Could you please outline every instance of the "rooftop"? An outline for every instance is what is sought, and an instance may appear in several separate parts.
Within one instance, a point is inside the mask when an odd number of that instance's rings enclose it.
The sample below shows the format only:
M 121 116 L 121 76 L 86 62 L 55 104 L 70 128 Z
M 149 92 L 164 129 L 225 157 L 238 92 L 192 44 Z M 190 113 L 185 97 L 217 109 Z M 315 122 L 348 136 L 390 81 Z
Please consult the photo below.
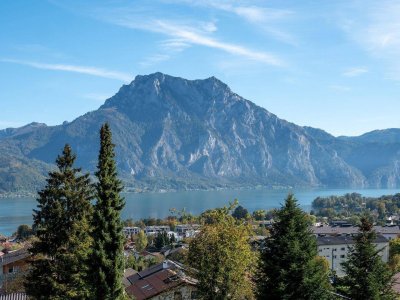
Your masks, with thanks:
M 345 227 L 335 226 L 323 226 L 319 227 L 315 226 L 311 228 L 314 234 L 328 234 L 332 235 L 337 234 L 354 234 L 358 233 L 358 227 L 356 226 Z M 374 229 L 377 234 L 400 234 L 400 230 L 399 226 L 374 226 Z
M 0 267 L 26 258 L 31 256 L 30 252 L 28 251 L 28 247 L 24 247 L 24 248 L 10 252 L 1 256 L 0 257 Z
M 164 261 L 164 262 L 151 267 L 145 270 L 128 277 L 128 281 L 132 284 L 126 288 L 126 292 L 130 295 L 134 296 L 137 300 L 147 299 L 182 284 L 188 284 L 195 285 L 194 281 L 184 275 L 182 267 L 178 264 L 169 260 Z
M 333 245 L 350 244 L 354 244 L 355 242 L 352 236 L 343 236 L 330 235 L 326 236 L 318 236 L 317 239 L 317 244 L 318 246 L 325 245 Z M 381 235 L 377 235 L 376 239 L 375 239 L 374 243 L 387 243 L 388 241 L 385 237 Z

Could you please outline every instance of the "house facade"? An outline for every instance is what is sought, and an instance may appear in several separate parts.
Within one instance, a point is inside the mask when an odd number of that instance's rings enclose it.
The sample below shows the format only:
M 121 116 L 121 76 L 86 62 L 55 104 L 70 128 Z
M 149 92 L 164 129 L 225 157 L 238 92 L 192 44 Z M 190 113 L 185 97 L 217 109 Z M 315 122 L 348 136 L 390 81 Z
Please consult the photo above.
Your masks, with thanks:
M 317 236 L 318 255 L 327 259 L 329 266 L 331 270 L 335 271 L 337 276 L 341 277 L 345 275 L 341 265 L 347 258 L 349 252 L 349 248 L 353 246 L 355 242 L 352 235 L 325 235 L 323 236 Z M 385 237 L 381 235 L 377 235 L 374 243 L 379 251 L 379 254 L 384 262 L 388 262 L 389 258 L 389 241 Z

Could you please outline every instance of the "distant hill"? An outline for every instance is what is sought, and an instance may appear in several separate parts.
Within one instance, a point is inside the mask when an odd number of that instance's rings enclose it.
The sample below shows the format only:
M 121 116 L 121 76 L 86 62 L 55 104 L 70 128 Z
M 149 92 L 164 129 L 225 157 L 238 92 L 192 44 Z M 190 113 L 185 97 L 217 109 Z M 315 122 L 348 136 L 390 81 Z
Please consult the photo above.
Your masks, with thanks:
M 129 85 L 125 85 L 98 109 L 79 117 L 72 122 L 56 126 L 33 123 L 20 128 L 0 130 L 0 192 L 32 190 L 42 187 L 46 173 L 50 169 L 65 143 L 70 143 L 79 156 L 76 164 L 93 173 L 96 165 L 98 146 L 98 132 L 102 123 L 108 121 L 112 129 L 116 150 L 119 173 L 127 187 L 146 190 L 177 189 L 201 189 L 231 187 L 273 186 L 334 187 L 398 187 L 400 180 L 400 130 L 375 131 L 358 137 L 335 137 L 319 129 L 298 126 L 286 121 L 232 92 L 228 86 L 214 77 L 202 80 L 188 80 L 159 73 L 145 76 L 138 76 Z

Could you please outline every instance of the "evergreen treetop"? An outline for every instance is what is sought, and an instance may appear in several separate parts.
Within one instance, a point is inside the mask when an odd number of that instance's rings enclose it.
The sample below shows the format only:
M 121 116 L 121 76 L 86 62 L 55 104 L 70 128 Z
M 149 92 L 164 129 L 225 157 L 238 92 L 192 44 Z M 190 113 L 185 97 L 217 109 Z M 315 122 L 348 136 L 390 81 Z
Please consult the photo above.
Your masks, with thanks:
M 38 207 L 34 212 L 34 226 L 36 238 L 30 250 L 35 258 L 25 284 L 26 291 L 31 299 L 87 299 L 89 294 L 87 286 L 87 258 L 91 242 L 90 233 L 91 201 L 93 197 L 93 191 L 88 174 L 80 175 L 80 169 L 73 166 L 76 157 L 68 144 L 63 149 L 62 155 L 58 156 L 56 162 L 58 170 L 50 172 L 45 188 L 39 192 Z
M 116 300 L 124 298 L 124 290 L 122 284 L 122 279 L 124 267 L 123 247 L 124 243 L 123 227 L 120 215 L 124 205 L 124 198 L 119 195 L 123 189 L 122 182 L 118 179 L 115 160 L 114 145 L 112 142 L 112 134 L 109 126 L 106 122 L 101 128 L 100 133 L 100 149 L 96 176 L 98 179 L 96 186 L 97 201 L 94 207 L 94 211 L 92 225 L 94 229 L 92 234 L 94 241 L 93 250 L 91 254 L 91 281 L 94 299 L 111 299 Z
M 259 297 L 261 299 L 330 299 L 330 286 L 328 277 L 329 269 L 317 256 L 317 247 L 315 238 L 310 231 L 309 224 L 306 214 L 298 207 L 297 201 L 292 194 L 289 194 L 282 208 L 276 212 L 275 221 L 270 232 L 270 237 L 265 240 L 265 248 L 262 252 L 259 279 L 258 277 Z
M 354 238 L 355 242 L 354 246 L 350 247 L 348 256 L 346 261 L 341 264 L 346 275 L 342 280 L 339 280 L 339 291 L 354 300 L 397 299 L 392 289 L 393 281 L 393 273 L 387 264 L 383 262 L 379 253 L 383 249 L 378 249 L 374 243 L 376 238 L 376 234 L 373 230 L 373 225 L 367 216 L 361 217 L 361 223 L 359 227 L 359 234 Z

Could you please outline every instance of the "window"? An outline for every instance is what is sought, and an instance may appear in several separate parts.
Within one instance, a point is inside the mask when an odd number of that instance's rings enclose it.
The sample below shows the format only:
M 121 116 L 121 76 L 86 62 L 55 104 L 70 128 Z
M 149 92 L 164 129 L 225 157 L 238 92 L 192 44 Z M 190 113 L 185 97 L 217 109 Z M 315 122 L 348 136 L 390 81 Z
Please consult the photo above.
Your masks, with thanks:
M 8 271 L 9 273 L 13 273 L 14 271 L 14 267 L 9 267 Z
M 344 251 L 345 251 L 345 247 L 342 247 L 341 250 Z
M 334 255 L 333 258 L 336 259 L 337 257 L 338 256 Z
M 345 255 L 340 255 L 340 258 L 345 258 Z

